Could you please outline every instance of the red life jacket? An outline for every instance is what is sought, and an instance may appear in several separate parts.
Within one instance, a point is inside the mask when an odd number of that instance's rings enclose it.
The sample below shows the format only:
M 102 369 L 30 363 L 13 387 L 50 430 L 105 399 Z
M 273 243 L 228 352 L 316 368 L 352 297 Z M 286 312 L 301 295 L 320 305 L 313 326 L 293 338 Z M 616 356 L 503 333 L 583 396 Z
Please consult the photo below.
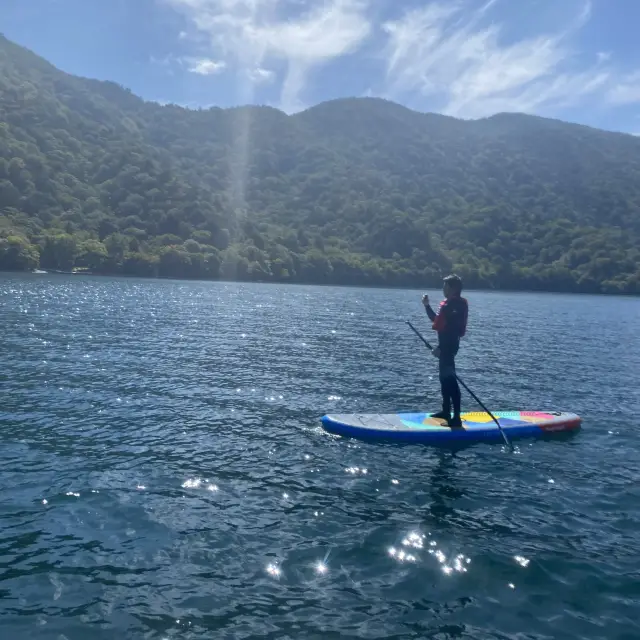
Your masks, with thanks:
M 468 318 L 468 303 L 466 299 L 459 296 L 453 296 L 442 301 L 432 326 L 438 333 L 449 334 L 453 337 L 459 338 L 463 337 L 466 333 Z

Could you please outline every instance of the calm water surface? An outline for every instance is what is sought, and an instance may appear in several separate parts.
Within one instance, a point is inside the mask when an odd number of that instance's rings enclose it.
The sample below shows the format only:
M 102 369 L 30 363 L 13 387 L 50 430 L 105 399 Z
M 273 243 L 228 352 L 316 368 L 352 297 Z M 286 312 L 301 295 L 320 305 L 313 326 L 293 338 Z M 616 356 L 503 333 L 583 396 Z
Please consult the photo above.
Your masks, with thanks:
M 435 361 L 403 323 L 407 318 L 428 331 L 418 292 L 13 275 L 0 275 L 0 484 L 0 621 L 3 637 L 66 640 L 128 638 L 258 638 L 301 639 L 367 638 L 634 639 L 640 638 L 640 371 L 640 300 L 542 295 L 470 293 L 470 329 L 459 358 L 459 374 L 492 409 L 549 408 L 574 411 L 584 416 L 583 430 L 573 438 L 521 443 L 515 455 L 499 445 L 477 445 L 452 455 L 425 447 L 358 443 L 328 436 L 318 426 L 325 411 L 386 411 L 440 408 Z M 464 395 L 464 409 L 476 408 Z

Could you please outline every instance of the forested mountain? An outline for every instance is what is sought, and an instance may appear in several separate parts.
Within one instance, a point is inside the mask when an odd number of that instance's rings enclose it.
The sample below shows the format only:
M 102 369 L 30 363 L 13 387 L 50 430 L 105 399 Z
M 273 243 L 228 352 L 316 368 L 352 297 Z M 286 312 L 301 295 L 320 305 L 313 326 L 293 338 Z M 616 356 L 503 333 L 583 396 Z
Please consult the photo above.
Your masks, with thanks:
M 381 99 L 346 99 L 324 103 L 292 116 L 266 106 L 194 111 L 146 102 L 117 85 L 70 76 L 0 36 L 0 269 L 87 269 L 99 273 L 295 282 L 408 286 L 439 286 L 441 275 L 456 270 L 470 287 L 520 288 L 571 291 L 640 293 L 640 138 L 519 114 L 499 114 L 483 120 L 465 121 L 433 114 L 421 114 Z

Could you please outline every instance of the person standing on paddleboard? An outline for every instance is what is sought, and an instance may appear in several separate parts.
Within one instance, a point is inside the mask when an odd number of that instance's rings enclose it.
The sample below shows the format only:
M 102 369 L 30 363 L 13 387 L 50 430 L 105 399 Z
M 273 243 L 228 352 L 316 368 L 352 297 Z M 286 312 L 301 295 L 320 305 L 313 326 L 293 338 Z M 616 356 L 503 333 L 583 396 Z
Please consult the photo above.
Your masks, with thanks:
M 466 299 L 461 297 L 462 287 L 462 281 L 458 275 L 450 275 L 444 278 L 443 291 L 445 299 L 441 303 L 436 313 L 429 304 L 429 296 L 425 294 L 422 299 L 427 315 L 432 322 L 432 328 L 438 333 L 438 346 L 433 351 L 434 356 L 439 359 L 439 374 L 442 396 L 442 411 L 435 414 L 431 417 L 445 419 L 450 427 L 461 427 L 461 394 L 456 375 L 455 362 L 455 357 L 458 353 L 460 340 L 466 333 L 468 314 L 468 304 Z M 453 407 L 453 418 L 450 416 Z

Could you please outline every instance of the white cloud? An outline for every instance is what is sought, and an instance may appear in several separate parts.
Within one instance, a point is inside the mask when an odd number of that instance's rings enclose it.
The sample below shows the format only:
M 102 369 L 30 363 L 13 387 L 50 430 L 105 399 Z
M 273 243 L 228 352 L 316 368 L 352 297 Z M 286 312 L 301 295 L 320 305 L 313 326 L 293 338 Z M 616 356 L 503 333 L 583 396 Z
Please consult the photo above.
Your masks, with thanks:
M 264 84 L 272 82 L 275 76 L 274 72 L 268 69 L 257 67 L 258 68 L 252 69 L 247 72 L 250 80 L 256 84 Z
M 422 8 L 405 13 L 401 19 L 384 23 L 383 28 L 388 37 L 386 49 L 388 88 L 392 96 L 415 93 L 441 100 L 443 112 L 460 117 L 483 117 L 499 111 L 534 111 L 548 105 L 568 105 L 601 88 L 609 81 L 610 72 L 604 68 L 607 57 L 601 57 L 596 65 L 576 71 L 572 68 L 572 53 L 567 41 L 590 17 L 591 3 L 583 5 L 575 20 L 561 32 L 532 36 L 518 41 L 504 42 L 504 27 L 494 22 L 483 27 L 483 21 L 497 0 L 490 0 L 478 11 L 468 12 L 468 4 L 434 2 Z
M 160 58 L 151 55 L 150 59 L 151 63 L 166 68 L 169 74 L 173 74 L 175 66 L 186 67 L 189 72 L 205 76 L 212 75 L 222 72 L 226 67 L 225 61 L 216 60 L 204 57 L 192 57 L 186 56 L 180 57 L 170 54 Z
M 640 72 L 635 72 L 624 77 L 612 87 L 607 94 L 607 100 L 610 105 L 620 106 L 636 103 L 640 103 Z
M 371 25 L 366 16 L 369 0 L 326 0 L 321 3 L 314 0 L 164 0 L 187 15 L 199 31 L 208 35 L 212 52 L 226 60 L 231 60 L 249 73 L 249 77 L 256 81 L 253 70 L 263 68 L 263 63 L 269 58 L 274 57 L 285 61 L 287 68 L 281 92 L 281 107 L 290 112 L 301 108 L 301 94 L 306 85 L 309 74 L 316 67 L 356 50 L 370 33 Z M 257 81 L 264 81 L 265 77 L 258 74 Z
M 640 73 L 621 73 L 610 51 L 578 50 L 576 36 L 592 17 L 590 0 L 572 0 L 574 14 L 566 17 L 571 5 L 545 0 L 536 6 L 549 8 L 553 28 L 547 32 L 531 31 L 526 11 L 534 11 L 531 4 L 516 13 L 503 11 L 508 3 L 498 0 L 429 0 L 407 3 L 416 8 L 402 11 L 408 4 L 399 0 L 156 0 L 170 5 L 188 19 L 190 26 L 180 33 L 181 44 L 199 52 L 192 58 L 174 58 L 172 63 L 182 65 L 195 74 L 212 75 L 227 69 L 235 73 L 239 101 L 251 102 L 258 86 L 280 81 L 279 106 L 289 113 L 304 108 L 304 93 L 316 68 L 332 63 L 339 64 L 346 55 L 357 52 L 362 56 L 363 74 L 371 72 L 372 57 L 362 46 L 371 39 L 384 79 L 368 76 L 365 84 L 372 94 L 466 118 L 483 117 L 505 110 L 533 113 L 561 113 L 562 108 L 598 101 L 611 107 L 640 102 Z M 514 38 L 514 28 L 529 35 Z M 380 21 L 381 15 L 398 17 Z M 517 22 L 503 22 L 507 15 Z
M 198 59 L 188 59 L 187 61 L 189 64 L 188 70 L 189 72 L 205 76 L 212 75 L 222 72 L 226 66 L 226 62 L 205 58 Z

